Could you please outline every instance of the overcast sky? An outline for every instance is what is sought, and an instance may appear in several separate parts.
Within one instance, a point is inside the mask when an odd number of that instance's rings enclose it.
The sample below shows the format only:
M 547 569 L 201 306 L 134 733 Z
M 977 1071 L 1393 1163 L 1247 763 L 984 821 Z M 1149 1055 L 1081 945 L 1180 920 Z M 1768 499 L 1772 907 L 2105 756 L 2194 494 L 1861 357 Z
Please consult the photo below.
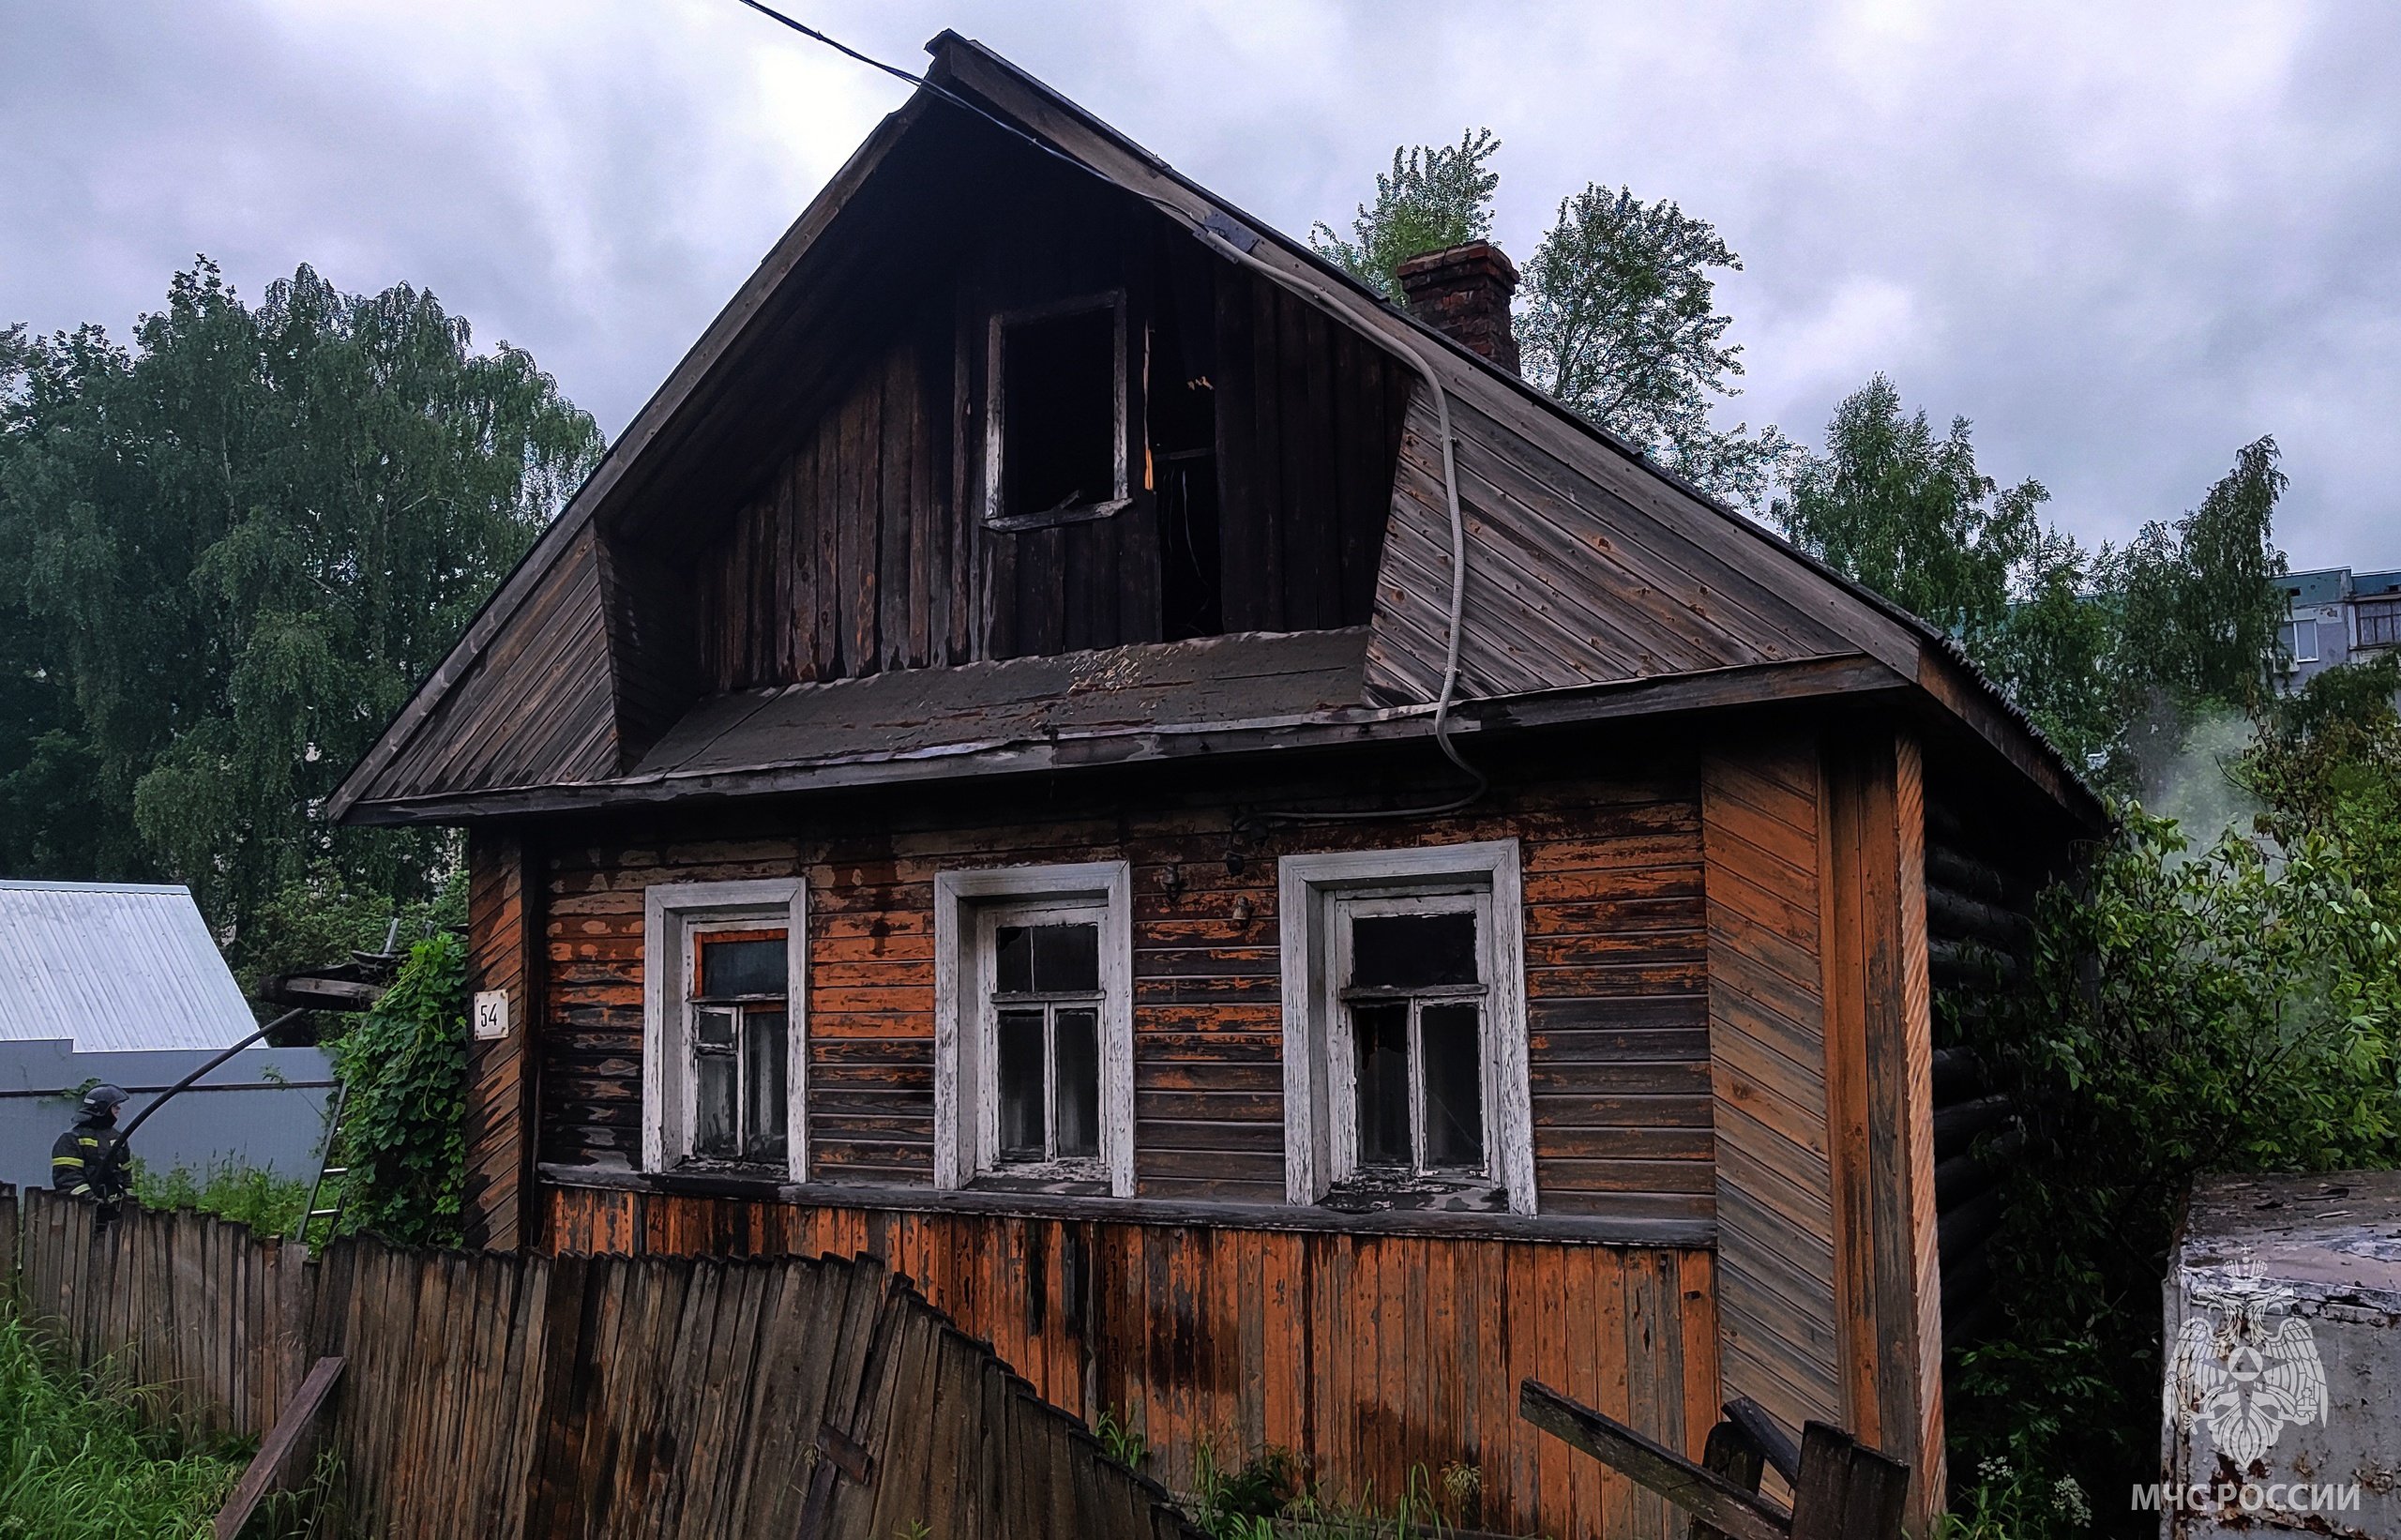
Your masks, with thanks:
M 2401 566 L 2401 4 L 2099 4 L 1533 5 L 790 0 L 786 9 L 909 69 L 944 25 L 982 39 L 1248 211 L 1295 234 L 1320 217 L 1344 224 L 1393 148 L 1488 124 L 1503 141 L 1498 238 L 1525 256 L 1563 196 L 1596 179 L 1712 219 L 1746 262 L 1719 290 L 1751 371 L 1729 413 L 1816 443 L 1834 402 L 1880 369 L 1937 418 L 1970 416 L 1986 472 L 2046 483 L 2055 517 L 2090 541 L 2188 509 L 2250 438 L 2273 433 L 2292 480 L 2278 533 L 2295 566 Z M 415 282 L 473 321 L 478 340 L 521 344 L 614 434 L 812 194 L 907 89 L 724 0 L 0 1 L 0 318 L 47 330 L 95 320 L 121 335 L 196 251 L 212 255 L 247 296 L 303 261 L 350 291 Z

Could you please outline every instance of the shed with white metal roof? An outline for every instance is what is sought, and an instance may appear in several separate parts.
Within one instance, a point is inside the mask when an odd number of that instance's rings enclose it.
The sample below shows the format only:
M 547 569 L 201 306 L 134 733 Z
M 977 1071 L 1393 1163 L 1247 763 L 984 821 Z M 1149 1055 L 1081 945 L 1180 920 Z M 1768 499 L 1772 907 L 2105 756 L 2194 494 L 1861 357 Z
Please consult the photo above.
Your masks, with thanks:
M 0 1043 L 69 1039 L 81 1052 L 222 1049 L 255 1030 L 256 1019 L 188 888 L 180 885 L 59 883 L 0 879 Z

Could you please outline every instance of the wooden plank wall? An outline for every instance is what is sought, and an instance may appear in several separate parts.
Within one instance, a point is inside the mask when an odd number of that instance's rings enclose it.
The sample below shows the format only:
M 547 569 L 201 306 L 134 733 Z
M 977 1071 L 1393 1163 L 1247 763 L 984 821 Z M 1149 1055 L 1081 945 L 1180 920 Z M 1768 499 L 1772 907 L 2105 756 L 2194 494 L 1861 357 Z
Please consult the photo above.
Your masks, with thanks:
M 1928 766 L 1925 831 L 1926 931 L 1936 1049 L 1933 1091 L 1939 1248 L 1946 1350 L 1953 1353 L 1978 1339 L 1999 1310 L 1990 1244 L 2003 1218 L 2000 1185 L 2015 1157 L 2016 1138 L 2007 1126 L 2015 1113 L 1977 1054 L 1977 1045 L 2034 968 L 2034 918 L 2039 896 L 2052 875 L 2074 858 L 2063 841 L 2047 845 L 2024 838 L 2022 823 L 1964 817 L 1961 808 L 1979 806 L 1984 789 L 1955 767 Z
M 92 1204 L 42 1191 L 27 1194 L 28 1242 L 21 1288 L 31 1320 L 90 1368 L 108 1362 L 159 1396 L 162 1408 L 200 1437 L 264 1435 L 315 1357 L 345 1360 L 323 1442 L 339 1459 L 333 1496 L 348 1532 L 389 1538 L 704 1540 L 733 1533 L 885 1540 L 896 1534 L 1187 1540 L 1195 1534 L 1161 1487 L 1106 1458 L 1092 1434 L 874 1261 L 725 1261 L 522 1256 L 408 1250 L 347 1237 L 311 1263 L 300 1248 L 209 1217 L 128 1209 L 113 1226 L 96 1230 Z M 819 1451 L 827 1427 L 866 1453 L 865 1481 L 843 1475 Z
M 468 841 L 470 955 L 469 991 L 499 990 L 508 996 L 508 1033 L 499 1040 L 468 1039 L 464 1116 L 465 1174 L 461 1200 L 466 1243 L 473 1246 L 511 1250 L 521 1244 L 532 1168 L 536 1058 L 528 1049 L 528 1023 L 539 1019 L 542 976 L 535 956 L 542 927 L 540 885 L 528 883 L 530 854 L 522 830 L 484 828 L 471 831 Z
M 1932 1126 L 1932 1034 L 1927 967 L 1922 771 L 1914 740 L 1870 717 L 1813 735 L 1767 741 L 1744 753 L 1713 755 L 1703 767 L 1724 1368 L 1729 1393 L 1749 1395 L 1788 1422 L 1835 1420 L 1914 1470 L 1912 1514 L 1928 1522 L 1943 1498 L 1940 1306 Z
M 1910 1511 L 1914 1528 L 1929 1522 L 1944 1502 L 1940 1294 L 1932 1130 L 1932 1029 L 1926 951 L 1923 770 L 1916 741 L 1888 726 L 1831 736 L 1827 748 L 1828 1041 L 1859 1066 L 1849 1074 L 1865 1137 L 1850 1136 L 1838 1155 L 1838 1191 L 1846 1185 L 1853 1197 L 1838 1205 L 1838 1311 L 1849 1344 L 1847 1412 L 1859 1437 L 1912 1466 Z
M 701 633 L 692 576 L 678 565 L 620 552 L 612 542 L 599 543 L 601 581 L 606 610 L 619 770 L 630 770 L 702 695 L 698 638 Z
M 127 1382 L 145 1388 L 151 1413 L 195 1441 L 263 1436 L 307 1373 L 311 1282 L 305 1247 L 192 1211 L 151 1213 L 128 1203 L 116 1224 L 100 1226 L 93 1203 L 30 1188 L 20 1197 L 23 1229 L 15 1297 L 27 1321 L 71 1350 L 83 1365 L 108 1363 Z M 10 1205 L 0 1198 L 0 1217 L 8 1217 Z M 11 1279 L 0 1273 L 0 1294 Z
M 1268 1444 L 1305 1454 L 1333 1492 L 1390 1500 L 1417 1469 L 1439 1494 L 1445 1466 L 1478 1472 L 1481 1499 L 1442 1504 L 1449 1520 L 1503 1532 L 1662 1539 L 1683 1533 L 1659 1502 L 1517 1417 L 1517 1383 L 1535 1375 L 1697 1458 L 1717 1408 L 1712 1259 L 1702 1250 L 1075 1222 L 551 1188 L 551 1236 L 561 1249 L 665 1255 L 868 1254 L 914 1279 L 929 1298 L 1024 1374 L 1047 1400 L 1094 1418 L 1105 1409 L 1141 1432 L 1156 1454 L 1153 1472 L 1173 1487 L 1188 1484 L 1201 1442 L 1234 1461 Z
M 1835 1339 L 1835 1215 L 1821 933 L 1823 793 L 1815 740 L 1805 737 L 1763 744 L 1748 754 L 1712 754 L 1703 766 L 1703 839 L 1707 864 L 1710 1031 L 1715 1125 L 1721 1343 L 1728 1393 L 1749 1396 L 1794 1428 L 1812 1419 L 1841 1422 L 1846 1414 L 1841 1347 Z
M 1451 400 L 1456 469 L 1472 551 L 1460 663 L 1462 694 L 1484 697 L 1749 664 L 1856 653 L 1859 649 L 1795 599 L 1789 563 L 1730 532 L 1707 544 L 1602 483 L 1591 468 L 1571 464 L 1455 394 Z M 1430 700 L 1438 694 L 1446 642 L 1451 574 L 1450 532 L 1434 412 L 1422 391 L 1409 409 L 1377 596 L 1367 683 L 1383 698 Z M 1682 496 L 1645 476 L 1648 497 L 1661 500 Z
M 1150 455 L 1134 445 L 1134 506 L 1109 519 L 1007 534 L 981 529 L 987 323 L 994 310 L 1125 286 L 1135 388 L 1131 421 L 1142 422 L 1141 383 L 1156 328 L 1215 316 L 1206 363 L 1216 414 L 1216 521 L 1226 630 L 1301 630 L 1365 624 L 1369 616 L 1411 375 L 1391 356 L 1302 301 L 1214 259 L 1198 261 L 1168 245 L 1155 215 L 1067 199 L 1058 219 L 1011 228 L 959 268 L 944 307 L 878 349 L 836 402 L 805 427 L 733 518 L 696 558 L 699 680 L 709 692 L 1161 640 L 1161 539 Z
M 1134 869 L 1137 1193 L 1145 1198 L 1280 1204 L 1284 1193 L 1276 857 L 1288 853 L 1521 838 L 1537 1181 L 1544 1214 L 1707 1222 L 1714 1207 L 1699 791 L 1690 760 L 1599 762 L 1587 751 L 1583 775 L 1534 759 L 1470 814 L 1446 820 L 1310 826 L 1237 841 L 1228 825 L 1244 808 L 1324 800 L 1322 786 L 1246 779 L 1227 771 L 1119 800 L 1079 795 L 1066 807 L 1037 787 L 949 801 L 858 797 L 810 814 L 728 814 L 707 823 L 629 816 L 561 826 L 545 856 L 547 966 L 542 1039 L 542 1159 L 629 1169 L 639 1158 L 643 889 L 655 883 L 805 875 L 809 884 L 809 1115 L 812 1180 L 930 1185 L 933 1043 L 932 883 L 938 870 L 1047 861 L 1129 860 Z M 1398 805 L 1426 792 L 1363 774 L 1352 782 L 1358 801 Z
M 797 435 L 799 441 L 697 565 L 701 678 L 709 692 L 969 661 L 974 638 L 970 583 L 974 541 L 947 484 L 955 436 L 950 430 L 950 349 L 907 336 L 878 352 L 838 401 Z
M 575 540 L 518 614 L 400 748 L 364 794 L 370 800 L 497 787 L 574 783 L 608 778 L 618 770 L 613 685 L 596 536 L 588 530 Z
M 1215 274 L 1218 486 L 1225 625 L 1228 631 L 1315 629 L 1366 624 L 1371 617 L 1397 457 L 1413 376 L 1406 366 L 1305 300 L 1217 260 L 1208 265 Z

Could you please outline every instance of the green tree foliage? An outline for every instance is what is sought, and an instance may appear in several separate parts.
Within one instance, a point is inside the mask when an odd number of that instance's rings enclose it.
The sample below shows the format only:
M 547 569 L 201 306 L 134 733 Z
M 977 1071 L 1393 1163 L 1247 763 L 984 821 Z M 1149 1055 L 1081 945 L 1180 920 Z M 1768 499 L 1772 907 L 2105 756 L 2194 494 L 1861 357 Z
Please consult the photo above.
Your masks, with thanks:
M 1789 495 L 1774 504 L 1774 515 L 1795 544 L 1955 636 L 1974 654 L 1982 652 L 2009 624 L 2012 577 L 2035 552 L 2043 532 L 2037 511 L 2048 493 L 2033 479 L 2005 489 L 1977 468 L 1969 420 L 1955 416 L 1945 436 L 1936 437 L 1924 409 L 1907 414 L 1893 382 L 1880 373 L 1839 404 L 1827 429 L 1825 453 L 1803 456 L 1790 478 Z
M 1351 239 L 1345 240 L 1321 220 L 1313 226 L 1309 238 L 1312 248 L 1397 304 L 1406 302 L 1397 276 L 1398 266 L 1411 257 L 1488 236 L 1499 176 L 1487 164 L 1501 145 L 1487 128 L 1464 132 L 1457 146 L 1396 147 L 1390 173 L 1378 174 L 1376 199 L 1357 208 Z
M 2273 540 L 2273 510 L 2285 485 L 2273 438 L 2247 445 L 2196 510 L 2179 521 L 2148 522 L 2126 548 L 2090 551 L 2040 517 L 2048 493 L 2031 478 L 2007 487 L 1978 470 L 1969 421 L 1955 417 L 1947 435 L 1936 436 L 1924 411 L 1910 412 L 1891 380 L 1880 374 L 1836 407 L 1821 452 L 1803 457 L 1771 512 L 1795 544 L 1951 634 L 2072 761 L 2116 792 L 2156 795 L 2197 719 L 2250 709 L 2261 700 L 2286 608 L 2273 581 L 2285 565 Z
M 443 933 L 416 943 L 382 999 L 332 1047 L 336 1069 L 348 1094 L 340 1145 L 347 1169 L 343 1226 L 407 1245 L 458 1245 L 460 1238 L 464 1167 L 463 1123 L 466 1050 L 467 974 L 465 943 L 456 934 Z
M 2122 831 L 2073 885 L 2052 890 L 2041 903 L 2034 969 L 2026 987 L 1999 990 L 1960 1022 L 2026 1117 L 2032 1139 L 2004 1174 L 2005 1228 L 1988 1249 L 2009 1321 L 1992 1343 L 1970 1352 L 1953 1418 L 1972 1451 L 2006 1459 L 2020 1482 L 2074 1474 L 2088 1491 L 2111 1492 L 2155 1468 L 2161 1359 L 2159 1286 L 2186 1186 L 2200 1172 L 2305 1171 L 2390 1166 L 2401 1160 L 2401 913 L 2363 883 L 2362 850 L 2392 840 L 2394 829 L 2345 818 L 2284 838 L 2237 830 L 2198 853 L 2174 824 L 2128 808 Z
M 1516 324 L 1527 379 L 1565 405 L 1710 493 L 1756 507 L 1794 449 L 1777 430 L 1715 429 L 1708 415 L 1715 400 L 1736 396 L 1742 349 L 1724 340 L 1731 318 L 1716 311 L 1713 271 L 1741 269 L 1740 260 L 1713 227 L 1666 200 L 1651 203 L 1593 183 L 1560 204 L 1557 219 L 1524 267 Z M 1488 163 L 1501 145 L 1487 128 L 1464 133 L 1457 146 L 1396 147 L 1390 173 L 1378 174 L 1376 199 L 1359 207 L 1348 240 L 1321 222 L 1311 231 L 1311 247 L 1396 303 L 1405 303 L 1397 274 L 1407 258 L 1489 235 L 1500 178 Z
M 1700 489 L 1755 507 L 1794 449 L 1774 426 L 1754 436 L 1744 424 L 1722 431 L 1709 418 L 1714 400 L 1740 394 L 1731 379 L 1742 374 L 1741 347 L 1724 340 L 1731 317 L 1716 311 L 1714 270 L 1740 271 L 1742 264 L 1714 228 L 1665 199 L 1646 204 L 1623 187 L 1614 191 L 1594 184 L 1564 201 L 1525 268 L 1518 329 L 1527 378 L 1581 416 L 1618 436 Z
M 2401 914 L 2401 654 L 2388 653 L 2371 661 L 2330 668 L 2315 675 L 2293 696 L 2275 701 L 2265 709 L 2255 742 L 2232 769 L 2237 783 L 2264 806 L 2258 821 L 2263 830 L 2285 844 L 2340 840 L 2349 853 L 2353 871 L 2383 913 Z
M 319 867 L 305 883 L 281 887 L 262 903 L 252 918 L 253 944 L 245 950 L 245 972 L 253 978 L 342 961 L 354 951 L 381 952 L 389 934 L 402 948 L 426 936 L 444 930 L 464 933 L 467 928 L 466 874 L 462 867 L 451 867 L 439 888 L 425 899 L 400 898 L 350 883 L 330 864 Z M 338 1017 L 319 1017 L 326 1025 L 338 1025 Z
M 2130 630 L 2155 639 L 2146 650 L 2152 661 L 2145 682 L 2187 702 L 2250 703 L 2264 687 L 2288 606 L 2273 581 L 2287 569 L 2272 540 L 2273 511 L 2288 481 L 2277 467 L 2279 452 L 2271 437 L 2242 447 L 2229 472 L 2210 489 L 2199 508 L 2170 525 L 2156 521 L 2143 526 L 2124 554 L 2124 621 Z
M 2006 623 L 1980 635 L 1973 655 L 2073 764 L 2090 771 L 2108 767 L 2122 725 L 2111 678 L 2120 644 L 2120 611 L 2101 563 L 2063 531 L 2044 528 L 2012 577 Z
M 430 897 L 448 852 L 436 836 L 329 829 L 321 803 L 597 459 L 597 430 L 519 349 L 473 352 L 468 323 L 406 284 L 371 296 L 342 294 L 305 266 L 247 305 L 205 260 L 173 279 L 164 310 L 141 319 L 127 348 L 95 326 L 36 340 L 12 332 L 0 356 L 0 798 L 16 816 L 0 826 L 0 868 L 84 878 L 166 876 L 188 882 L 239 955 L 259 943 L 252 923 L 279 894 L 329 884 L 410 899 Z

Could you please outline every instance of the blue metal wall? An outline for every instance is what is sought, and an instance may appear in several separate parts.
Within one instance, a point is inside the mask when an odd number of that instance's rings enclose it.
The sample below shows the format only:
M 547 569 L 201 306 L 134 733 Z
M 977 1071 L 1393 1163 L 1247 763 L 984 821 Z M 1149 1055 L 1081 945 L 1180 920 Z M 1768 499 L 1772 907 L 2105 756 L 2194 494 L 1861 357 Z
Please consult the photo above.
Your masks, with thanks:
M 333 1074 L 322 1049 L 259 1047 L 242 1051 L 159 1112 L 136 1135 L 133 1153 L 151 1170 L 164 1171 L 181 1164 L 199 1174 L 213 1166 L 237 1164 L 305 1180 L 315 1173 Z M 0 1043 L 0 1181 L 24 1186 L 48 1185 L 51 1143 L 72 1122 L 72 1102 L 58 1095 L 96 1078 L 116 1084 L 131 1094 L 122 1122 L 212 1055 L 208 1050 L 77 1051 L 67 1039 Z

